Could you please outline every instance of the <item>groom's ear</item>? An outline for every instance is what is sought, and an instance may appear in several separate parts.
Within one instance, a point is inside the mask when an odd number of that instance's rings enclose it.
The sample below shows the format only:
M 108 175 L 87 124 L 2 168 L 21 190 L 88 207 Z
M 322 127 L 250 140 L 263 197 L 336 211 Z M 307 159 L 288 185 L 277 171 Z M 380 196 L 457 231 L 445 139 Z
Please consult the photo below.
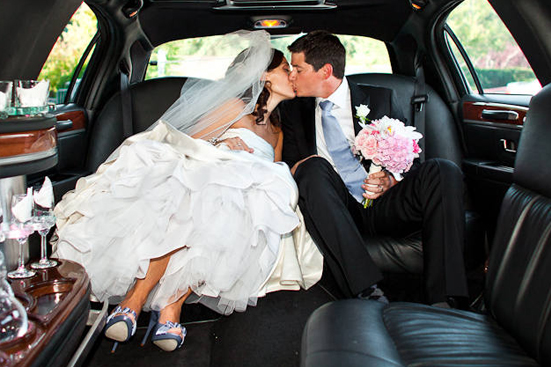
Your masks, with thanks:
M 332 65 L 327 63 L 320 68 L 319 72 L 323 73 L 322 74 L 323 79 L 326 79 L 330 78 L 333 74 L 333 67 Z

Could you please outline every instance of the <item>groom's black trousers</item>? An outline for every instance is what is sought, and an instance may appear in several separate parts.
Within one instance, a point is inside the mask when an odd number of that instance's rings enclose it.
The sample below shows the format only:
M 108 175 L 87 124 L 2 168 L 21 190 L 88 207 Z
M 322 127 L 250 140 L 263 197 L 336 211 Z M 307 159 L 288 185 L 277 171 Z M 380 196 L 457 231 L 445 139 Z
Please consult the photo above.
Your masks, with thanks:
M 394 237 L 407 235 L 421 229 L 424 259 L 424 287 L 428 303 L 442 302 L 449 296 L 468 296 L 463 255 L 465 219 L 463 201 L 463 178 L 460 169 L 451 161 L 440 159 L 429 160 L 422 164 L 375 201 L 372 207 L 366 209 L 351 196 L 342 180 L 326 159 L 316 157 L 307 160 L 298 167 L 294 177 L 299 188 L 299 205 L 305 219 L 306 227 L 324 257 L 326 264 L 346 297 L 354 296 L 381 280 L 382 276 L 367 251 L 362 233 L 389 235 Z

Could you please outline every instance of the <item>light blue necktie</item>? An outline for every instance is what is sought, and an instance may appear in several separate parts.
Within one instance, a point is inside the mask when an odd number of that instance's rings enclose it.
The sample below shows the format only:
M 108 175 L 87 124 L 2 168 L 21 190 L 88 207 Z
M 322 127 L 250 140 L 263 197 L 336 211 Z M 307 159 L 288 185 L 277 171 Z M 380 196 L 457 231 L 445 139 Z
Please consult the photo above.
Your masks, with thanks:
M 349 191 L 359 203 L 364 199 L 362 195 L 364 191 L 361 187 L 368 174 L 358 160 L 353 154 L 350 146 L 336 118 L 331 114 L 331 110 L 334 104 L 327 100 L 319 103 L 322 110 L 322 126 L 327 147 L 339 174 L 345 183 Z

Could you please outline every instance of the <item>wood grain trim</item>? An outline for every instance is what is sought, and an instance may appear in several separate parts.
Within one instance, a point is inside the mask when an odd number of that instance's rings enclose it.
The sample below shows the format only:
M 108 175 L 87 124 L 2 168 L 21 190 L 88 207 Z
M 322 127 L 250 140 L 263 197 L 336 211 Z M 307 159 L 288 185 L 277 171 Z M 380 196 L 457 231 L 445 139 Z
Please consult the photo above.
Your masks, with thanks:
M 25 306 L 29 318 L 29 322 L 32 326 L 30 331 L 23 337 L 1 345 L 2 351 L 8 356 L 6 367 L 29 367 L 34 363 L 46 346 L 53 338 L 55 334 L 82 300 L 87 298 L 90 282 L 84 268 L 78 264 L 65 260 L 61 260 L 61 264 L 57 267 L 38 271 L 34 277 L 20 280 L 9 280 L 17 298 L 29 298 L 35 301 Z M 52 311 L 42 315 L 37 307 L 38 298 L 49 296 L 42 300 L 43 307 Z
M 26 154 L 30 154 L 44 152 L 52 149 L 57 146 L 57 133 L 54 126 L 48 129 L 40 130 L 0 134 L 0 158 L 13 157 Z
M 463 102 L 463 116 L 464 120 L 469 120 L 489 122 L 522 126 L 528 109 L 527 107 L 496 103 L 474 102 Z M 512 111 L 518 113 L 518 118 L 514 120 L 488 119 L 482 117 L 482 110 L 501 110 Z
M 72 120 L 73 124 L 72 128 L 62 131 L 65 132 L 74 130 L 85 129 L 86 127 L 86 118 L 84 112 L 85 111 L 69 111 L 60 114 L 56 116 L 57 121 Z

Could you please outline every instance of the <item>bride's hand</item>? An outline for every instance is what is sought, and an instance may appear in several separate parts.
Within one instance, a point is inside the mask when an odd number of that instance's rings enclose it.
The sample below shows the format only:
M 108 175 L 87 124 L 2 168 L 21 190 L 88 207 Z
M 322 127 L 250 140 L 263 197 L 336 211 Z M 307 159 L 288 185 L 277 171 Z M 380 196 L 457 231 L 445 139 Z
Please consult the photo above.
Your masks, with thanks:
M 232 137 L 234 138 L 227 138 L 223 140 L 219 141 L 219 143 L 223 143 L 227 145 L 231 150 L 241 150 L 246 151 L 250 153 L 254 153 L 254 149 L 248 147 L 248 146 L 241 138 L 237 137 Z

